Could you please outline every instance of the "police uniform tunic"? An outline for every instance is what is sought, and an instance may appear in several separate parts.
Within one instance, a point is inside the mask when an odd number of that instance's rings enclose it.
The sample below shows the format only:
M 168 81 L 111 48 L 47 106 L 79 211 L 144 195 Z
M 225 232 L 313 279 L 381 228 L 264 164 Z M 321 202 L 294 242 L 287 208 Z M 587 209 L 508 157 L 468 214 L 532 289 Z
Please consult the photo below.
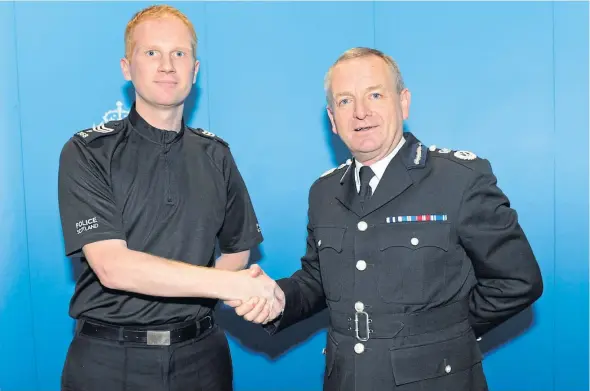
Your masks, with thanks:
M 327 308 L 330 315 L 324 382 L 324 390 L 353 391 L 389 390 L 412 391 L 474 391 L 487 390 L 477 338 L 530 305 L 542 294 L 542 282 L 539 268 L 530 246 L 506 197 L 496 184 L 496 179 L 487 160 L 478 158 L 470 152 L 425 147 L 410 133 L 404 133 L 406 141 L 388 165 L 373 195 L 362 204 L 354 180 L 354 162 L 349 161 L 318 179 L 311 187 L 309 199 L 307 250 L 302 260 L 302 268 L 292 276 L 278 281 L 286 296 L 285 311 L 277 321 L 265 327 L 272 334 Z
M 233 253 L 248 250 L 263 240 L 248 192 L 228 146 L 223 140 L 208 132 L 186 127 L 183 121 L 180 132 L 166 131 L 150 126 L 137 112 L 134 105 L 127 118 L 76 133 L 65 145 L 60 156 L 59 187 L 59 205 L 67 255 L 83 257 L 81 250 L 84 244 L 109 239 L 125 240 L 129 249 L 200 266 L 212 266 L 214 262 L 216 238 L 222 253 Z M 212 311 L 215 300 L 196 298 L 155 298 L 127 292 L 109 290 L 102 286 L 88 263 L 83 260 L 81 274 L 71 301 L 70 314 L 73 318 L 88 318 L 119 325 L 158 325 L 188 321 L 204 317 Z

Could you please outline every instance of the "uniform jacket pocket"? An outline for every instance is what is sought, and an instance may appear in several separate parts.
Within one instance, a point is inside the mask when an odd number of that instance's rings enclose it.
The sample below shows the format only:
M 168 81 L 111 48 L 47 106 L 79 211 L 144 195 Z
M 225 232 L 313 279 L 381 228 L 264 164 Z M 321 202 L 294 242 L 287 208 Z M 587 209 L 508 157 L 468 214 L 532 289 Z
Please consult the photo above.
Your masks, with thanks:
M 429 344 L 398 349 L 393 349 L 390 351 L 393 374 L 397 385 L 402 385 L 414 382 L 445 376 L 471 368 L 475 364 L 482 361 L 482 355 L 473 333 L 471 329 L 458 337 L 443 341 Z
M 335 227 L 319 226 L 314 228 L 314 234 L 316 241 L 316 246 L 318 250 L 322 278 L 322 282 L 325 294 L 328 300 L 336 301 L 340 299 L 342 291 L 342 275 L 345 271 L 343 264 L 343 260 L 342 255 L 344 234 L 346 229 L 342 227 Z
M 380 228 L 377 237 L 380 256 L 379 263 L 379 272 L 377 276 L 377 288 L 383 301 L 387 303 L 420 304 L 429 302 L 444 289 L 445 274 L 447 270 L 447 263 L 451 262 L 453 255 L 449 250 L 450 244 L 450 223 L 411 223 L 389 224 Z

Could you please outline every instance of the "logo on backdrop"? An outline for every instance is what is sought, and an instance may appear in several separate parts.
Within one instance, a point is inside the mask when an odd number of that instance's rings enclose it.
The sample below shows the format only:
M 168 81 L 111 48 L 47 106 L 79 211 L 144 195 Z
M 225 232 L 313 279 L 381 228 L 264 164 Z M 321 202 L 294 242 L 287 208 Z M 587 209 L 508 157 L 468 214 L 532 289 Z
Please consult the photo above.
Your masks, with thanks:
M 111 121 L 124 119 L 129 113 L 129 110 L 125 109 L 123 104 L 120 100 L 115 103 L 116 108 L 109 110 L 105 112 L 102 118 L 102 122 L 97 125 L 99 126 Z M 93 127 L 97 126 L 93 124 Z

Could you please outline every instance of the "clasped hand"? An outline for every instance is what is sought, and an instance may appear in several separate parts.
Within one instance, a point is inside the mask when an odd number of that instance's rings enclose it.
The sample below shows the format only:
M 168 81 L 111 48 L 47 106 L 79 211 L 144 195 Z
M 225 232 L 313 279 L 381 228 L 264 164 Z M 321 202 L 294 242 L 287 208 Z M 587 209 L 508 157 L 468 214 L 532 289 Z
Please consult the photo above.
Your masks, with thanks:
M 285 305 L 285 297 L 283 292 L 276 282 L 272 279 L 257 265 L 253 265 L 248 269 L 238 272 L 244 275 L 243 284 L 239 299 L 225 301 L 223 302 L 235 310 L 236 314 L 251 322 L 259 324 L 265 324 L 274 320 L 282 313 Z

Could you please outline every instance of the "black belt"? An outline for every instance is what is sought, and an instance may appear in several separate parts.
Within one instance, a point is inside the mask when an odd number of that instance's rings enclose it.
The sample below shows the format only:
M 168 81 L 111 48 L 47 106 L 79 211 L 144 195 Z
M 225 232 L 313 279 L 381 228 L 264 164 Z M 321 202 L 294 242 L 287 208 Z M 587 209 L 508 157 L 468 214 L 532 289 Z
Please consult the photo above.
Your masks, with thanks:
M 438 331 L 462 322 L 468 319 L 469 308 L 468 303 L 461 301 L 444 306 L 421 312 L 404 314 L 373 314 L 369 311 L 353 312 L 346 313 L 332 310 L 330 316 L 331 325 L 334 330 L 342 334 L 355 337 L 363 342 L 371 338 L 383 339 L 421 334 Z
M 181 342 L 198 337 L 206 331 L 212 328 L 215 324 L 214 320 L 211 316 L 207 316 L 196 321 L 187 322 L 170 329 L 164 329 L 160 326 L 150 329 L 141 329 L 130 327 L 109 325 L 95 322 L 91 320 L 84 320 L 80 330 L 80 334 L 93 337 L 123 342 L 143 343 L 148 345 L 157 346 L 165 346 Z

